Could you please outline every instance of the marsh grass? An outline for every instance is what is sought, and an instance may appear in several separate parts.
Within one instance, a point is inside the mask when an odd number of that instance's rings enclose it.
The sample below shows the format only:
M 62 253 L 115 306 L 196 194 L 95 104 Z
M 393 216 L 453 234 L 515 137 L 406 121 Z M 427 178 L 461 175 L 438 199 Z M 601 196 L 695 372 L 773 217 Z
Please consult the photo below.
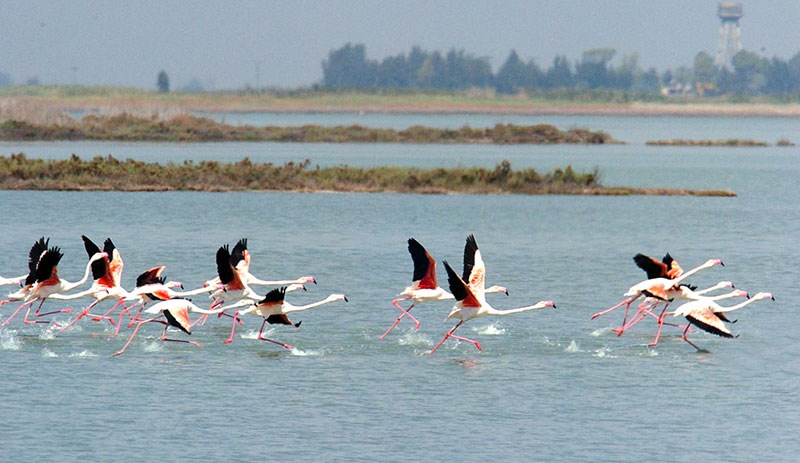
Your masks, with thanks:
M 691 146 L 714 147 L 765 147 L 769 146 L 769 143 L 762 141 L 738 139 L 716 140 L 696 140 L 674 139 L 670 139 L 668 140 L 653 140 L 645 142 L 647 145 L 656 146 Z
M 599 144 L 616 142 L 613 138 L 604 132 L 595 132 L 578 128 L 563 131 L 549 124 L 526 126 L 507 124 L 498 124 L 490 128 L 475 129 L 468 127 L 452 129 L 415 126 L 402 130 L 386 128 L 371 128 L 358 125 L 333 127 L 314 125 L 307 125 L 296 127 L 279 127 L 231 126 L 205 118 L 180 113 L 167 118 L 157 114 L 146 116 L 122 112 L 108 115 L 98 114 L 89 114 L 78 121 L 73 119 L 55 123 L 38 123 L 23 119 L 7 119 L 0 124 L 0 139 L 17 141 L 86 140 L 121 141 L 195 142 L 252 141 L 321 143 L 483 143 L 506 144 L 545 144 L 554 143 Z
M 75 155 L 65 160 L 30 159 L 21 153 L 0 157 L 0 189 L 11 190 L 183 191 L 287 191 L 314 192 L 318 191 L 363 192 L 502 194 L 625 195 L 638 194 L 734 196 L 732 192 L 657 189 L 605 188 L 599 184 L 600 172 L 577 172 L 570 166 L 547 173 L 540 173 L 531 168 L 515 170 L 508 161 L 502 161 L 493 168 L 441 168 L 427 169 L 400 167 L 357 168 L 345 165 L 330 167 L 311 166 L 310 160 L 275 165 L 271 163 L 253 163 L 248 157 L 232 164 L 210 161 L 157 164 L 127 159 L 123 161 L 109 156 L 84 160 Z

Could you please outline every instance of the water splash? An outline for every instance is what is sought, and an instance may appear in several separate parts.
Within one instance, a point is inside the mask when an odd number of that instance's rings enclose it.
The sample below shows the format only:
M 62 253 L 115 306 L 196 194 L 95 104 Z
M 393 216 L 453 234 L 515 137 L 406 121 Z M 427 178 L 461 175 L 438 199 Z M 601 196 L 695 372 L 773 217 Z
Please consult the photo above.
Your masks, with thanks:
M 422 334 L 417 331 L 409 331 L 402 335 L 398 340 L 398 344 L 405 346 L 421 346 L 425 347 L 433 345 L 433 342 Z
M 565 352 L 570 353 L 577 353 L 582 352 L 579 345 L 575 340 L 571 340 L 568 346 L 565 348 Z
M 608 327 L 604 327 L 606 328 L 600 328 L 595 330 L 591 332 L 591 336 L 596 337 L 598 337 L 606 335 L 610 333 L 611 333 L 612 328 Z
M 145 352 L 160 352 L 164 350 L 164 342 L 159 339 L 156 340 L 146 341 L 143 348 Z
M 22 341 L 11 332 L 4 330 L 0 330 L 0 349 L 5 350 L 20 350 L 22 346 Z
M 56 358 L 60 356 L 54 352 L 46 346 L 42 348 L 41 354 L 43 358 Z
M 492 324 L 482 327 L 474 328 L 473 331 L 479 334 L 484 335 L 503 335 L 506 333 L 506 329 L 498 327 Z
M 323 351 L 314 350 L 310 350 L 306 351 L 299 349 L 295 347 L 295 348 L 290 349 L 290 354 L 294 356 L 299 356 L 303 357 L 310 356 L 319 356 L 323 355 Z
M 84 351 L 73 353 L 68 356 L 71 358 L 94 358 L 98 357 L 98 355 L 87 350 L 84 350 Z

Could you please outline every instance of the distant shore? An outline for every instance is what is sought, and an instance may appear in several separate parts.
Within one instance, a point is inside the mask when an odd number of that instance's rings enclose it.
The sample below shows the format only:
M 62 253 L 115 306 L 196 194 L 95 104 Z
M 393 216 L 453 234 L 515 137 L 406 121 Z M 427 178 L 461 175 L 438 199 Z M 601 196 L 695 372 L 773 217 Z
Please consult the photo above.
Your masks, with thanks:
M 800 117 L 800 103 L 749 102 L 745 103 L 705 98 L 678 98 L 664 102 L 587 102 L 480 93 L 423 93 L 391 94 L 343 92 L 339 93 L 314 92 L 281 94 L 228 92 L 188 93 L 158 93 L 134 89 L 95 87 L 83 88 L 33 87 L 0 91 L 0 118 L 7 119 L 19 113 L 47 114 L 51 117 L 61 112 L 160 114 L 172 115 L 190 112 L 356 113 L 463 114 L 629 116 L 742 117 Z

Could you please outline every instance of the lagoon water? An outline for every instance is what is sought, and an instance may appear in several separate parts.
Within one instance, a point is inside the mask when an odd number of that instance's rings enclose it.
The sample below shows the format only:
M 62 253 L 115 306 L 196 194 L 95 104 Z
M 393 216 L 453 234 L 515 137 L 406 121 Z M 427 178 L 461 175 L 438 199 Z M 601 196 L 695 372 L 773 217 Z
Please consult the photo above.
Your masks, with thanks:
M 267 278 L 291 278 L 311 273 L 320 283 L 286 298 L 297 305 L 343 291 L 351 302 L 331 304 L 293 317 L 302 327 L 270 327 L 269 336 L 296 346 L 292 352 L 255 339 L 261 319 L 250 317 L 232 345 L 222 345 L 231 328 L 226 319 L 213 319 L 190 336 L 204 347 L 160 342 L 161 325 L 146 325 L 122 357 L 110 357 L 128 338 L 88 319 L 62 334 L 45 325 L 24 325 L 20 317 L 0 330 L 1 393 L 0 461 L 251 461 L 258 458 L 279 461 L 794 461 L 800 421 L 797 263 L 800 258 L 800 147 L 737 148 L 647 147 L 644 141 L 659 138 L 797 140 L 797 120 L 762 118 L 561 118 L 541 116 L 539 121 L 606 131 L 630 144 L 601 146 L 529 146 L 317 144 L 0 143 L 1 152 L 48 158 L 105 155 L 146 160 L 238 160 L 245 156 L 259 162 L 311 161 L 313 165 L 493 165 L 504 159 L 544 171 L 569 164 L 580 170 L 600 169 L 604 185 L 731 189 L 736 198 L 413 195 L 385 194 L 0 192 L 0 275 L 23 274 L 30 243 L 44 234 L 65 253 L 59 273 L 68 281 L 81 278 L 86 260 L 79 236 L 84 233 L 98 242 L 110 236 L 125 258 L 124 285 L 131 287 L 137 274 L 154 265 L 167 265 L 166 276 L 192 288 L 213 275 L 216 247 L 248 236 L 254 274 Z M 649 319 L 619 338 L 610 330 L 621 322 L 621 311 L 590 321 L 590 314 L 621 301 L 624 290 L 645 277 L 630 259 L 637 251 L 660 257 L 668 250 L 686 270 L 714 257 L 727 265 L 699 272 L 690 282 L 703 288 L 725 279 L 750 292 L 771 291 L 777 300 L 756 302 L 735 314 L 734 340 L 695 331 L 689 336 L 708 353 L 697 353 L 672 327 L 656 348 L 647 347 L 656 326 Z M 428 303 L 414 310 L 422 324 L 418 332 L 405 320 L 384 341 L 377 338 L 398 314 L 389 301 L 410 282 L 412 269 L 405 241 L 413 235 L 438 259 L 460 265 L 465 236 L 476 235 L 488 268 L 488 283 L 507 285 L 511 294 L 490 297 L 495 308 L 512 308 L 552 298 L 559 308 L 469 321 L 458 331 L 481 342 L 484 350 L 450 339 L 433 357 L 425 354 L 454 323 L 443 321 L 452 303 Z M 366 126 L 441 125 L 493 125 L 499 119 L 490 117 L 361 115 L 356 122 Z M 249 124 L 336 123 L 336 115 L 247 115 Z M 17 306 L 0 307 L 3 319 Z M 339 115 L 342 124 L 357 116 Z

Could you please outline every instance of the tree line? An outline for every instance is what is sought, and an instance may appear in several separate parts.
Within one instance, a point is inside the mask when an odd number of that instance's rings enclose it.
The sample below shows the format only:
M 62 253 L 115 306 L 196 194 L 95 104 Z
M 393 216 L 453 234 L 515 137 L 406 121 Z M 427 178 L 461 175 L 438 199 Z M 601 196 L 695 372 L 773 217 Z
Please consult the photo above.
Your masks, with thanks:
M 698 52 L 691 67 L 685 66 L 660 73 L 653 67 L 645 70 L 638 64 L 638 54 L 624 55 L 615 62 L 616 50 L 608 48 L 587 50 L 573 63 L 564 55 L 556 56 L 550 68 L 543 68 L 532 59 L 525 61 L 513 49 L 497 71 L 493 72 L 488 57 L 480 57 L 462 50 L 452 49 L 444 54 L 438 51 L 426 51 L 415 45 L 408 54 L 402 53 L 384 58 L 380 61 L 367 58 L 365 45 L 349 43 L 340 48 L 332 50 L 322 63 L 323 75 L 321 86 L 329 90 L 364 89 L 464 90 L 473 88 L 491 89 L 503 94 L 513 94 L 521 92 L 563 90 L 620 90 L 642 94 L 671 92 L 676 93 L 698 93 L 702 95 L 732 94 L 746 96 L 767 95 L 797 99 L 800 95 L 800 51 L 787 61 L 776 57 L 769 59 L 744 49 L 734 56 L 729 67 L 715 65 L 712 56 L 705 52 Z

